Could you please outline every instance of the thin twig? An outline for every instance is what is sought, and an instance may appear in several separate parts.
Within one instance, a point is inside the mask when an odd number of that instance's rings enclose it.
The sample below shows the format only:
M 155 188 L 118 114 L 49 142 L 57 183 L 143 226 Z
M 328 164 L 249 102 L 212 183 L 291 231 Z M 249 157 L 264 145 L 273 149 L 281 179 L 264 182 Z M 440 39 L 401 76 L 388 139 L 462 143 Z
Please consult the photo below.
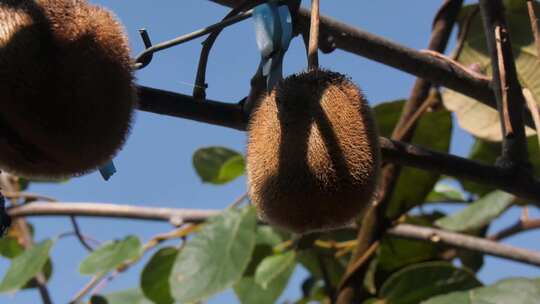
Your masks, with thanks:
M 107 274 L 98 274 L 100 275 L 93 276 L 87 284 L 79 291 L 77 293 L 71 300 L 68 304 L 76 304 L 90 292 L 96 286 L 97 286 L 106 275 Z
M 82 246 L 88 250 L 86 251 L 92 252 L 93 250 L 92 246 L 89 245 L 86 241 L 84 236 L 83 236 L 75 216 L 70 216 L 70 218 L 72 225 L 74 228 L 74 232 L 77 238 Z
M 133 259 L 126 262 L 119 266 L 109 275 L 106 273 L 95 275 L 73 298 L 69 304 L 75 304 L 87 295 L 90 294 L 96 294 L 121 273 L 125 272 L 132 266 L 142 259 L 145 254 L 165 241 L 177 238 L 183 238 L 191 233 L 195 232 L 197 228 L 197 225 L 189 225 L 186 227 L 178 228 L 166 233 L 158 234 L 150 239 L 147 243 L 144 244 L 140 255 Z
M 367 261 L 371 259 L 371 258 L 378 248 L 379 244 L 379 241 L 374 241 L 367 250 L 363 251 L 361 256 L 360 258 L 355 260 L 355 266 L 353 267 L 348 267 L 347 273 L 344 276 L 345 279 L 342 280 L 342 284 L 346 283 L 347 282 L 346 278 L 351 276 L 354 274 L 351 272 L 355 271 L 366 264 Z
M 489 236 L 488 239 L 495 241 L 498 241 L 515 235 L 524 232 L 531 230 L 540 229 L 540 219 L 526 220 L 520 219 L 514 224 L 508 227 L 501 230 L 494 234 Z
M 247 199 L 248 199 L 248 193 L 246 192 L 240 196 L 232 203 L 228 206 L 228 209 L 235 208 L 237 207 L 243 202 Z
M 319 25 L 320 11 L 319 0 L 311 0 L 311 8 L 310 31 L 309 37 L 308 60 L 308 69 L 312 70 L 313 69 L 318 69 L 319 65 L 318 53 L 319 37 Z
M 394 132 L 394 139 L 398 140 L 402 140 L 406 135 L 411 133 L 413 129 L 419 121 L 421 117 L 429 108 L 433 107 L 436 103 L 440 101 L 440 94 L 437 89 L 432 89 L 432 93 L 426 99 L 407 121 L 406 121 L 402 127 L 398 129 L 396 128 Z
M 470 30 L 470 26 L 472 22 L 476 16 L 478 14 L 479 10 L 478 6 L 475 6 L 464 19 L 458 35 L 456 46 L 452 53 L 451 58 L 455 60 L 457 60 L 459 57 L 462 51 L 465 44 L 466 39 Z
M 512 136 L 514 132 L 512 127 L 510 115 L 509 111 L 508 94 L 507 76 L 506 69 L 504 62 L 502 43 L 503 38 L 500 26 L 496 26 L 495 29 L 496 51 L 497 53 L 497 63 L 499 71 L 500 87 L 502 99 L 502 114 L 504 126 L 503 128 L 504 136 L 507 137 Z
M 539 21 L 536 15 L 535 8 L 535 1 L 533 0 L 527 0 L 527 5 L 529 17 L 530 18 L 531 28 L 535 42 L 537 51 L 537 59 L 539 59 L 540 57 L 540 36 L 539 25 Z
M 121 265 L 106 278 L 101 280 L 99 284 L 95 286 L 91 292 L 92 295 L 97 294 L 103 289 L 111 282 L 122 273 L 126 272 L 129 268 L 139 262 L 145 254 L 159 245 L 165 241 L 177 238 L 184 240 L 186 236 L 198 230 L 198 225 L 188 225 L 188 226 L 176 229 L 167 233 L 159 234 L 150 239 L 143 247 L 142 254 L 138 257 L 125 263 Z M 183 240 L 182 244 L 186 243 Z
M 522 248 L 518 248 L 481 238 L 450 232 L 438 229 L 417 226 L 406 224 L 401 224 L 388 230 L 389 233 L 395 236 L 426 241 L 434 243 L 441 243 L 462 249 L 466 249 L 472 251 L 479 252 L 535 266 L 540 266 L 540 253 Z
M 78 237 L 75 231 L 66 231 L 68 232 L 64 232 L 58 235 L 57 238 L 60 239 L 71 236 Z M 101 242 L 94 238 L 90 236 L 86 235 L 82 235 L 82 237 L 84 240 L 93 242 L 96 246 L 100 246 L 101 244 Z
M 512 169 L 525 169 L 529 168 L 527 145 L 523 120 L 523 113 L 525 104 L 526 104 L 519 81 L 518 81 L 510 37 L 504 14 L 504 7 L 501 0 L 480 0 L 479 4 L 480 10 L 482 16 L 487 44 L 491 59 L 491 64 L 493 71 L 493 89 L 500 115 L 503 138 L 501 156 L 498 160 L 498 165 Z
M 3 194 L 6 198 L 13 199 L 22 199 L 26 201 L 35 201 L 37 200 L 53 202 L 57 200 L 51 197 L 40 194 L 25 192 L 20 192 L 4 191 Z

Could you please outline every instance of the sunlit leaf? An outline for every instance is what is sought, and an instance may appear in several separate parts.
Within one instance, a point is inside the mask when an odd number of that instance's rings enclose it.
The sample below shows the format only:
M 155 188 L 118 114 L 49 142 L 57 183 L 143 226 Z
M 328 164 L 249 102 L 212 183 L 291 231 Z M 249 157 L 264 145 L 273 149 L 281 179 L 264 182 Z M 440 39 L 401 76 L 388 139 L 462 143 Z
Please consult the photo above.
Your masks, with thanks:
M 126 261 L 136 258 L 141 254 L 141 243 L 138 237 L 134 236 L 128 236 L 122 240 L 110 242 L 107 243 L 98 248 L 85 258 L 80 265 L 79 269 L 81 274 L 92 275 L 110 271 L 116 268 Z
M 193 164 L 197 173 L 204 183 L 205 182 L 215 184 L 224 184 L 229 182 L 244 174 L 245 170 L 245 166 L 244 157 L 239 153 L 224 147 L 209 147 L 207 148 L 203 148 L 196 151 L 193 156 Z
M 211 219 L 203 225 L 199 233 L 191 239 L 177 256 L 170 279 L 172 295 L 175 300 L 182 302 L 194 302 L 205 299 L 218 292 L 230 287 L 241 278 L 250 260 L 255 245 L 256 233 L 256 215 L 253 208 L 248 207 L 241 210 L 231 209 Z
M 540 64 L 538 60 L 526 5 L 526 1 L 504 0 L 506 8 L 505 15 L 511 37 L 512 47 L 519 79 L 522 86 L 529 89 L 533 94 L 536 101 L 540 103 Z M 450 90 L 444 90 L 443 99 L 445 106 L 456 114 L 461 127 L 477 137 L 493 141 L 500 141 L 502 137 L 499 116 L 496 110 L 480 103 L 474 99 Z M 492 74 L 489 54 L 487 49 L 485 35 L 480 13 L 476 13 L 469 24 L 468 34 L 464 42 L 462 50 L 457 60 L 465 66 L 476 65 L 478 70 L 488 75 Z M 463 8 L 459 19 L 460 29 L 465 24 L 468 17 L 478 5 L 474 4 Z M 533 134 L 533 129 L 527 128 L 527 135 Z M 536 9 L 540 7 L 535 1 Z

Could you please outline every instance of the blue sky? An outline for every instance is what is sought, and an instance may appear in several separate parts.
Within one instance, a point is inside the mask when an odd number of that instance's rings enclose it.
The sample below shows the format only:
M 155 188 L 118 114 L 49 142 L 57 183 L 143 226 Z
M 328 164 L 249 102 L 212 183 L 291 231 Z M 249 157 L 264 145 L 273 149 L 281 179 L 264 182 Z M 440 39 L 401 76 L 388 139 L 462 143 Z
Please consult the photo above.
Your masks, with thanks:
M 226 186 L 214 186 L 202 184 L 191 166 L 191 155 L 197 148 L 214 145 L 222 145 L 244 152 L 246 141 L 245 133 L 220 127 L 179 119 L 138 112 L 129 140 L 115 160 L 118 172 L 109 182 L 104 182 L 96 172 L 59 185 L 35 184 L 28 190 L 54 197 L 61 201 L 100 202 L 188 208 L 223 208 L 245 192 L 245 179 L 241 178 Z M 433 16 L 442 1 L 411 0 L 407 1 L 369 1 L 347 0 L 333 1 L 323 0 L 320 7 L 322 13 L 416 49 L 426 48 Z M 92 2 L 108 7 L 116 13 L 128 31 L 134 55 L 138 54 L 143 48 L 137 30 L 144 27 L 148 30 L 153 41 L 158 42 L 198 29 L 221 19 L 228 10 L 209 1 L 197 0 L 124 1 L 102 0 Z M 224 31 L 211 53 L 207 81 L 209 85 L 208 98 L 231 102 L 236 102 L 247 94 L 251 77 L 258 64 L 259 54 L 256 48 L 251 20 L 247 20 Z M 407 97 L 415 77 L 382 65 L 338 50 L 331 54 L 320 56 L 321 66 L 349 75 L 361 87 L 372 104 Z M 190 94 L 198 60 L 201 38 L 178 47 L 157 54 L 151 65 L 137 73 L 138 82 L 145 85 Z M 78 265 L 87 253 L 73 238 L 59 240 L 52 251 L 54 273 L 49 287 L 55 303 L 66 303 L 90 278 L 78 274 Z M 171 226 L 161 223 L 98 219 L 79 219 L 83 232 L 103 241 L 135 234 L 146 240 L 156 233 L 168 231 Z M 507 275 L 540 276 L 538 269 L 489 257 L 479 277 L 487 284 Z M 36 228 L 36 239 L 41 240 L 71 230 L 68 218 L 32 218 L 31 222 Z M 306 65 L 302 39 L 294 39 L 285 59 L 285 74 L 301 71 Z M 120 290 L 137 286 L 142 263 L 110 283 L 104 292 Z M 10 295 L 0 295 L 0 303 L 39 303 L 38 293 L 33 290 Z M 462 155 L 466 154 L 472 141 L 456 126 L 451 152 Z M 300 294 L 299 285 L 305 273 L 300 269 L 294 276 L 282 299 L 296 299 Z M 540 234 L 532 233 L 509 240 L 514 245 L 540 250 L 539 242 L 530 242 Z M 513 221 L 519 214 L 519 210 L 513 210 L 493 225 L 495 230 Z M 234 295 L 229 291 L 210 299 L 209 303 L 235 303 Z M 8 262 L 0 259 L 0 274 L 7 270 Z

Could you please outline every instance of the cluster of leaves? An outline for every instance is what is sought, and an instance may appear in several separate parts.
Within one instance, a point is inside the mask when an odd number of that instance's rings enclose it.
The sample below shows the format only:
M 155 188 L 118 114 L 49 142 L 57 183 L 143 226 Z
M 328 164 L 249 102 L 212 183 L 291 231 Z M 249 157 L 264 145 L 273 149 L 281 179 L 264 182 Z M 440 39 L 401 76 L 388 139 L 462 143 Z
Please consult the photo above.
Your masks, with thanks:
M 159 247 L 145 266 L 137 288 L 111 294 L 92 296 L 91 304 L 112 304 L 127 303 L 150 304 L 194 303 L 208 298 L 231 287 L 241 303 L 275 303 L 282 293 L 295 269 L 302 266 L 309 273 L 301 287 L 303 296 L 294 303 L 326 302 L 339 284 L 354 246 L 356 234 L 347 230 L 316 234 L 299 243 L 291 243 L 291 234 L 258 224 L 255 212 L 250 206 L 239 209 L 232 208 L 200 225 L 199 230 L 179 247 Z M 365 303 L 419 303 L 434 304 L 457 303 L 533 303 L 540 298 L 540 280 L 519 278 L 507 279 L 486 287 L 475 276 L 483 264 L 483 254 L 449 248 L 441 244 L 402 239 L 385 235 L 364 279 L 364 286 L 373 296 Z M 449 180 L 434 173 L 406 167 L 399 177 L 387 214 L 391 217 L 401 216 L 401 222 L 433 227 L 483 237 L 491 222 L 519 201 L 509 194 L 467 181 Z M 497 113 L 472 99 L 451 91 L 445 91 L 441 98 L 444 105 L 456 114 L 461 126 L 477 137 L 468 158 L 492 165 L 500 152 L 500 143 L 493 141 L 500 138 Z M 26 251 L 15 234 L 0 240 L 0 255 L 12 261 L 0 284 L 0 292 L 11 292 L 36 286 L 32 278 L 40 271 L 48 278 L 53 274 L 49 253 L 55 243 L 54 239 L 44 240 Z M 540 68 L 533 42 L 524 1 L 505 0 L 520 82 L 536 97 L 540 97 Z M 193 165 L 203 182 L 219 185 L 227 183 L 244 174 L 245 164 L 242 154 L 223 147 L 210 147 L 197 150 L 193 157 Z M 80 265 L 80 274 L 97 276 L 120 270 L 127 263 L 138 260 L 144 252 L 141 242 L 135 235 L 107 243 L 86 257 Z M 412 143 L 442 152 L 449 152 L 452 133 L 452 114 L 439 106 L 421 117 Z M 466 65 L 478 65 L 480 71 L 491 74 L 479 13 L 475 15 L 476 5 L 465 6 L 459 20 L 462 30 L 468 22 L 470 27 L 457 61 Z M 378 104 L 374 109 L 381 135 L 388 136 L 398 120 L 404 100 Z M 448 215 L 439 211 L 424 213 L 418 206 L 442 202 L 466 205 L 458 213 Z M 529 138 L 529 152 L 536 172 L 540 172 L 540 153 L 536 139 Z M 460 261 L 460 267 L 455 266 L 456 259 Z

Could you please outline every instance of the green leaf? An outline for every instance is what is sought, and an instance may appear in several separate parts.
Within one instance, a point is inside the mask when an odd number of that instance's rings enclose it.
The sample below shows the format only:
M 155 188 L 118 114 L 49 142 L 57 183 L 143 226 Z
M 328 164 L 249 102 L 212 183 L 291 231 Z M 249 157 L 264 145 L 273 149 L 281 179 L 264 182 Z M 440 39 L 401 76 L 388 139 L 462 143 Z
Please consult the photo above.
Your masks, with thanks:
M 234 285 L 234 291 L 242 304 L 249 304 L 253 303 L 264 304 L 271 304 L 276 303 L 276 301 L 282 293 L 286 286 L 294 270 L 294 264 L 290 264 L 285 270 L 278 274 L 266 288 L 264 288 L 259 284 L 255 282 L 255 277 L 244 277 Z
M 245 170 L 245 164 L 243 156 L 238 152 L 222 147 L 210 147 L 197 150 L 193 156 L 193 165 L 200 178 L 205 182 L 215 184 L 224 184 L 229 182 L 244 174 Z
M 274 246 L 275 246 L 283 242 L 284 239 L 270 226 L 257 226 L 256 233 L 256 244 L 254 249 L 248 266 L 244 272 L 243 277 L 254 276 L 256 269 L 262 260 L 267 257 L 274 254 Z
M 256 215 L 253 207 L 248 207 L 241 210 L 233 209 L 228 210 L 218 216 L 212 218 L 202 227 L 200 232 L 191 239 L 177 256 L 170 279 L 172 295 L 175 300 L 182 302 L 194 302 L 205 299 L 218 292 L 230 287 L 241 278 L 250 260 L 255 245 L 256 233 Z
M 485 226 L 507 209 L 513 203 L 514 196 L 505 192 L 497 190 L 486 195 L 457 213 L 440 219 L 435 222 L 436 225 L 446 230 L 461 232 L 474 230 Z
M 466 202 L 467 200 L 463 192 L 451 185 L 443 182 L 438 182 L 435 186 L 433 190 L 429 193 L 425 200 L 427 202 Z
M 484 264 L 484 254 L 480 252 L 471 251 L 469 250 L 457 249 L 457 256 L 461 262 L 462 266 L 467 268 L 477 273 L 481 269 Z M 489 225 L 484 226 L 484 227 L 465 232 L 466 234 L 482 238 L 485 238 L 488 230 L 489 230 Z
M 433 188 L 439 178 L 439 174 L 432 172 L 411 168 L 402 168 L 400 176 L 398 180 L 390 203 L 386 213 L 388 217 L 393 218 L 424 202 L 426 197 Z M 412 143 L 441 152 L 448 152 L 451 137 L 452 125 L 452 121 L 450 113 L 444 110 L 426 113 L 423 115 L 418 124 Z M 389 136 L 399 117 L 404 103 L 403 99 L 398 101 L 379 104 L 374 109 L 377 122 L 381 135 L 385 136 Z
M 339 284 L 342 277 L 345 272 L 346 264 L 342 264 L 340 260 L 334 257 L 323 254 L 323 250 L 316 248 L 311 248 L 313 249 L 299 251 L 297 258 L 304 268 L 313 276 L 318 279 L 323 279 L 323 274 L 320 266 L 320 262 L 324 263 L 330 280 L 332 285 L 336 286 Z
M 288 271 L 291 267 L 291 265 L 294 265 L 296 261 L 296 255 L 294 251 L 287 251 L 287 252 L 275 254 L 264 259 L 259 265 L 256 270 L 255 275 L 255 282 L 260 285 L 265 289 L 282 273 Z
M 154 303 L 145 298 L 142 291 L 139 289 L 131 289 L 125 291 L 117 292 L 106 295 L 101 295 L 93 296 L 90 301 L 90 304 L 150 304 L 154 304 Z
M 21 254 L 25 251 L 23 247 L 19 244 L 16 238 L 7 236 L 9 237 L 0 238 L 0 255 L 5 257 L 9 259 L 13 259 Z M 43 272 L 47 281 L 49 280 L 52 274 L 53 269 L 52 262 L 49 257 L 46 262 L 43 268 Z M 33 278 L 25 284 L 21 289 L 37 288 L 37 284 Z
M 52 240 L 46 240 L 37 244 L 28 250 L 14 258 L 0 285 L 0 293 L 11 292 L 18 290 L 22 287 L 33 277 L 42 270 L 48 259 L 50 250 L 54 243 Z
M 471 270 L 476 273 L 481 269 L 484 264 L 484 254 L 478 252 L 474 252 L 466 250 L 461 250 L 457 249 L 457 255 L 463 266 Z
M 364 283 L 373 293 L 379 288 L 386 279 L 396 271 L 411 264 L 430 261 L 441 260 L 441 254 L 448 249 L 445 245 L 438 243 L 429 243 L 416 240 L 411 240 L 390 236 L 384 236 L 377 251 L 377 255 L 370 267 L 368 274 L 365 278 Z M 405 217 L 405 223 L 421 226 L 432 227 L 435 220 L 445 215 L 437 212 L 430 214 Z
M 24 248 L 20 245 L 16 238 L 10 237 L 3 237 L 5 238 L 0 238 L 0 255 L 9 259 L 11 259 L 23 253 L 24 252 Z
M 386 303 L 415 304 L 434 296 L 455 291 L 465 290 L 480 286 L 481 284 L 470 271 L 464 269 L 460 269 L 447 262 L 426 262 L 409 266 L 395 273 L 387 279 L 381 288 L 379 295 Z
M 249 264 L 244 273 L 242 278 L 234 284 L 234 292 L 242 304 L 258 303 L 263 304 L 273 304 L 279 298 L 286 286 L 294 268 L 292 266 L 290 271 L 286 271 L 282 273 L 265 289 L 255 282 L 255 272 L 257 267 L 264 258 L 273 254 L 273 247 L 282 242 L 283 238 L 270 226 L 257 226 L 256 245 Z
M 283 234 L 284 233 L 278 232 L 271 226 L 258 226 L 256 232 L 256 244 L 259 245 L 263 245 L 275 246 L 279 244 L 284 241 Z
M 79 269 L 81 274 L 90 275 L 98 274 L 108 272 L 116 268 L 126 261 L 136 258 L 141 254 L 142 247 L 139 238 L 135 236 L 129 236 L 119 241 L 109 242 L 98 248 L 84 259 L 80 265 Z
M 536 304 L 540 298 L 540 281 L 523 278 L 513 278 L 500 281 L 492 285 L 473 289 L 467 291 L 455 292 L 434 297 L 421 303 L 423 304 L 452 304 L 456 303 L 465 304 L 497 304 L 501 303 L 522 304 Z
M 52 275 L 53 269 L 52 261 L 49 257 L 42 269 L 42 272 L 45 278 L 46 282 L 48 282 Z M 37 281 L 33 278 L 25 284 L 21 289 L 28 289 L 37 288 L 38 286 Z
M 174 300 L 171 295 L 169 279 L 176 257 L 178 253 L 178 249 L 171 247 L 165 247 L 167 248 L 162 248 L 154 254 L 144 268 L 141 275 L 141 289 L 146 297 L 156 303 L 165 304 L 172 304 Z
M 393 237 L 384 237 L 381 243 L 381 245 L 378 251 L 378 260 L 379 264 L 378 266 L 382 271 L 390 272 L 394 271 L 404 266 L 420 262 L 432 260 L 437 258 L 443 247 L 437 244 L 433 244 L 414 240 L 410 240 Z
M 442 244 L 434 243 L 429 243 L 416 240 L 411 240 L 390 236 L 384 236 L 377 252 L 377 259 L 379 263 L 378 268 L 386 272 L 391 272 L 408 265 L 430 260 L 439 259 L 440 253 L 446 248 Z M 418 226 L 433 227 L 433 222 L 445 215 L 439 212 L 435 212 L 431 214 L 412 216 L 405 217 L 405 223 Z

